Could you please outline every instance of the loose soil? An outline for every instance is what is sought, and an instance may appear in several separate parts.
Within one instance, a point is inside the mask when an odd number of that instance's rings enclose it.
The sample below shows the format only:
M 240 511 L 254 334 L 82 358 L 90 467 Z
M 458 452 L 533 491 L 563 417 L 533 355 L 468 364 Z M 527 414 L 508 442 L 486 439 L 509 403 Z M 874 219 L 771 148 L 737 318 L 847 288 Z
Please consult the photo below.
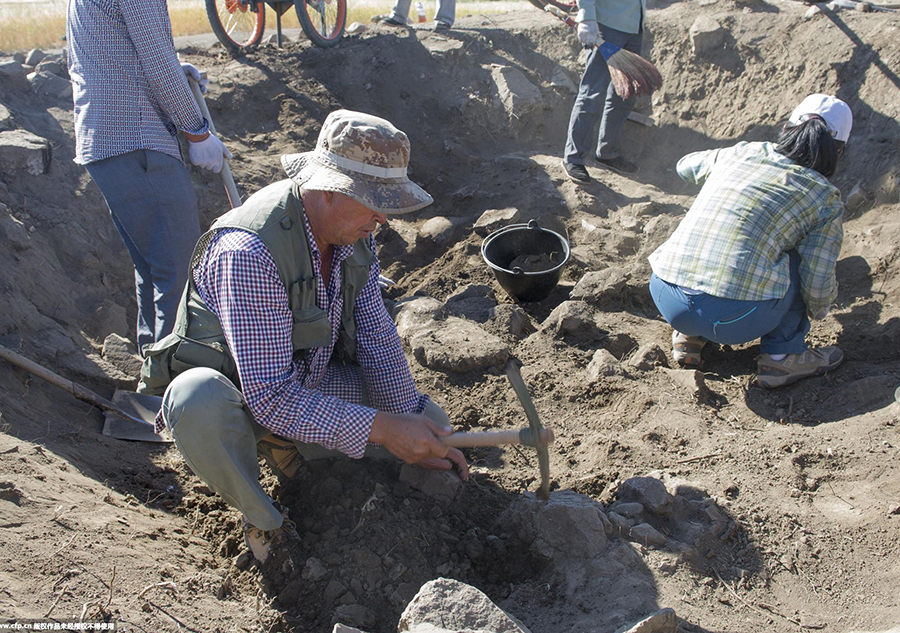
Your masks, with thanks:
M 13 619 L 101 617 L 133 631 L 328 631 L 337 620 L 377 633 L 395 630 L 401 610 L 423 582 L 442 575 L 475 585 L 535 632 L 614 630 L 662 607 L 674 607 L 682 631 L 885 630 L 900 622 L 898 549 L 900 542 L 900 411 L 892 395 L 900 381 L 899 222 L 900 54 L 895 13 L 826 10 L 806 20 L 807 6 L 794 2 L 670 3 L 663 0 L 650 9 L 646 52 L 665 76 L 664 88 L 636 108 L 656 121 L 654 128 L 628 123 L 623 153 L 642 168 L 631 180 L 589 164 L 594 181 L 583 188 L 567 180 L 559 161 L 581 63 L 579 47 L 567 27 L 523 3 L 520 14 L 463 17 L 449 34 L 374 26 L 327 51 L 299 41 L 232 59 L 219 46 L 185 51 L 185 59 L 209 71 L 211 115 L 235 156 L 231 166 L 244 196 L 281 177 L 279 154 L 311 149 L 327 112 L 342 106 L 386 117 L 411 136 L 411 177 L 434 195 L 435 205 L 392 221 L 377 234 L 390 300 L 422 294 L 441 300 L 474 283 L 492 287 L 500 304 L 512 304 L 480 257 L 480 243 L 489 231 L 474 225 L 486 210 L 514 210 L 515 222 L 533 220 L 568 237 L 573 251 L 558 287 L 543 302 L 520 305 L 532 326 L 506 335 L 544 424 L 557 434 L 550 453 L 553 495 L 568 489 L 610 505 L 621 480 L 651 472 L 694 482 L 703 507 L 724 514 L 731 529 L 702 540 L 699 557 L 681 557 L 649 543 L 620 541 L 621 586 L 600 590 L 579 575 L 578 558 L 554 564 L 537 555 L 507 510 L 539 481 L 533 450 L 467 450 L 474 477 L 450 500 L 436 500 L 407 485 L 394 461 L 334 459 L 308 463 L 283 489 L 264 467 L 263 482 L 291 509 L 302 541 L 260 568 L 243 564 L 239 516 L 188 471 L 175 447 L 117 441 L 101 435 L 101 413 L 4 362 L 0 371 L 0 614 Z M 675 160 L 690 151 L 774 137 L 794 104 L 811 91 L 836 94 L 852 105 L 855 128 L 835 182 L 849 197 L 837 306 L 809 335 L 813 345 L 838 344 L 847 353 L 844 365 L 829 375 L 770 392 L 753 384 L 757 345 L 704 350 L 705 392 L 689 389 L 664 367 L 635 368 L 589 381 L 585 369 L 599 348 L 627 361 L 634 349 L 655 343 L 670 354 L 669 330 L 649 299 L 647 255 L 671 232 L 697 192 L 674 175 Z M 54 153 L 48 175 L 0 172 L 0 297 L 0 343 L 108 396 L 116 386 L 134 388 L 134 368 L 100 352 L 111 332 L 134 340 L 132 266 L 98 191 L 82 168 L 74 164 L 71 102 L 36 97 L 22 77 L 2 75 L 0 101 L 12 112 L 13 125 L 49 139 Z M 521 428 L 526 418 L 500 367 L 460 374 L 430 370 L 409 358 L 418 386 L 445 408 L 461 431 Z M 627 285 L 596 314 L 602 336 L 556 335 L 539 327 L 585 273 L 614 266 L 629 271 Z M 536 107 L 509 112 L 491 80 L 496 64 L 517 69 L 540 91 Z M 192 169 L 204 226 L 227 209 L 219 177 Z M 693 55 L 687 30 L 702 15 L 715 17 L 726 30 L 725 43 L 709 55 Z M 438 236 L 419 229 L 438 216 L 450 227 Z M 682 525 L 655 525 L 674 535 L 696 516 Z

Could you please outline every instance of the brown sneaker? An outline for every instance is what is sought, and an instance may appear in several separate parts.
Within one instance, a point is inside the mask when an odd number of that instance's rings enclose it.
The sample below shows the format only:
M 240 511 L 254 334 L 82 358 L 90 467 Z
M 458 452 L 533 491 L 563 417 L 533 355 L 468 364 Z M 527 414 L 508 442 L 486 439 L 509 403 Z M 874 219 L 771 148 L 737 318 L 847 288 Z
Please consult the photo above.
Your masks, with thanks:
M 255 560 L 261 565 L 265 563 L 274 547 L 288 539 L 299 541 L 299 537 L 294 523 L 289 518 L 287 509 L 276 503 L 275 506 L 282 512 L 284 519 L 281 526 L 273 530 L 264 531 L 250 524 L 246 516 L 242 516 L 242 528 L 245 544 Z
M 293 442 L 275 435 L 269 435 L 257 444 L 257 451 L 276 476 L 281 484 L 294 477 L 302 464 L 302 458 Z
M 788 354 L 783 360 L 777 361 L 773 360 L 769 354 L 761 354 L 758 363 L 757 381 L 760 386 L 767 388 L 774 388 L 789 384 L 806 377 L 821 375 L 840 365 L 844 358 L 841 350 L 834 345 L 817 349 L 810 348 L 800 354 Z
M 690 368 L 695 368 L 700 366 L 701 362 L 701 352 L 707 341 L 703 340 L 701 337 L 689 336 L 673 330 L 672 340 L 673 346 L 673 356 L 676 363 L 683 367 Z

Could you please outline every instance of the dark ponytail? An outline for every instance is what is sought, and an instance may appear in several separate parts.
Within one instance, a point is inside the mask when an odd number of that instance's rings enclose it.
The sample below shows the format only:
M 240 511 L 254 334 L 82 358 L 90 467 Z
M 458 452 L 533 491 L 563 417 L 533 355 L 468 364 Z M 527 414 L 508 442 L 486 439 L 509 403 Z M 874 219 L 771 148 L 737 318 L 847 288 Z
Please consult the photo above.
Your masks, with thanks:
M 827 178 L 835 173 L 838 158 L 843 150 L 844 143 L 833 138 L 828 129 L 824 119 L 817 115 L 813 115 L 806 120 L 795 126 L 786 126 L 782 131 L 779 137 L 776 151 L 804 167 L 810 168 L 818 172 Z

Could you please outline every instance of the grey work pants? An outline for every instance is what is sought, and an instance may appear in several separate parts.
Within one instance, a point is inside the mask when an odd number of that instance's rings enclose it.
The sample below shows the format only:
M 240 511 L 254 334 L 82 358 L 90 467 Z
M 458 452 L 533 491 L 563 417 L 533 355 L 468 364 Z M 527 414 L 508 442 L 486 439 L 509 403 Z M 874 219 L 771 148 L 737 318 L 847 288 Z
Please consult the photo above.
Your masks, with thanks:
M 596 154 L 597 158 L 610 159 L 619 157 L 619 145 L 626 120 L 634 105 L 635 98 L 624 100 L 614 92 L 608 66 L 598 48 L 593 48 L 588 53 L 584 71 L 570 117 L 567 140 L 564 152 L 564 161 L 573 164 L 585 164 L 585 156 L 593 147 L 593 130 L 600 116 L 600 126 Z M 637 54 L 641 51 L 643 33 L 630 34 L 599 24 L 602 40 Z
M 282 525 L 283 517 L 260 485 L 256 444 L 271 433 L 255 421 L 244 403 L 243 396 L 230 380 L 218 371 L 206 368 L 195 368 L 178 375 L 167 388 L 162 401 L 163 418 L 178 448 L 191 470 L 230 505 L 241 511 L 252 525 L 263 530 L 272 530 Z M 307 459 L 343 455 L 317 445 L 295 442 L 301 455 Z M 423 414 L 442 424 L 449 425 L 449 418 L 439 406 L 430 401 Z

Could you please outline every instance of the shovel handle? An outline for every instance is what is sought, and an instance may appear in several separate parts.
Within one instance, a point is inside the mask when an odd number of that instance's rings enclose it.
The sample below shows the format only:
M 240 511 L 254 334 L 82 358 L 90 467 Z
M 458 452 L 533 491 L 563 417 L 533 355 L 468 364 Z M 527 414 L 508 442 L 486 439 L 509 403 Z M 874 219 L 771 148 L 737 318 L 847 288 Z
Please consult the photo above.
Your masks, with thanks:
M 104 410 L 111 411 L 127 419 L 145 426 L 148 425 L 145 421 L 138 419 L 127 413 L 108 400 L 88 389 L 63 377 L 1 345 L 0 346 L 0 357 L 12 364 L 62 389 L 80 400 L 99 407 Z
M 224 159 L 221 174 L 231 208 L 235 208 L 242 205 L 240 194 L 239 194 L 227 159 Z M 202 114 L 206 119 L 209 126 L 210 132 L 217 135 L 216 129 L 204 97 L 198 83 L 189 77 L 188 81 L 195 99 L 200 109 Z M 205 70 L 201 75 L 205 75 Z
M 532 446 L 545 446 L 554 440 L 553 432 L 548 429 L 541 429 L 537 441 L 535 441 L 533 431 L 529 428 L 519 430 L 512 430 L 470 433 L 458 432 L 440 438 L 443 443 L 449 446 L 459 448 L 483 447 L 516 444 L 520 444 Z

